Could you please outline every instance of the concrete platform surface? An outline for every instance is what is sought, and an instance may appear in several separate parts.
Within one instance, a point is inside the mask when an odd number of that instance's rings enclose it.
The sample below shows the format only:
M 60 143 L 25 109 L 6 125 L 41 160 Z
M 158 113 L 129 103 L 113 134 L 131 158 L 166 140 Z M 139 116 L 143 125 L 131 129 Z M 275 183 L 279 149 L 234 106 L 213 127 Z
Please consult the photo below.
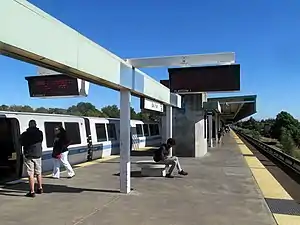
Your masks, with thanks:
M 234 139 L 227 135 L 224 140 L 224 147 L 212 149 L 204 158 L 180 158 L 181 166 L 190 174 L 186 177 L 177 176 L 173 178 L 161 178 L 141 177 L 140 170 L 133 162 L 150 159 L 150 156 L 132 156 L 132 185 L 133 191 L 127 195 L 120 194 L 118 190 L 119 186 L 119 164 L 117 159 L 80 168 L 76 170 L 76 176 L 72 179 L 61 178 L 59 181 L 48 178 L 44 178 L 44 194 L 38 195 L 34 199 L 23 197 L 28 188 L 28 184 L 24 183 L 1 187 L 0 192 L 0 211 L 1 225 L 13 225 L 17 224 L 28 225 L 36 224 L 51 225 L 74 225 L 81 224 L 86 225 L 99 224 L 104 225 L 108 224 L 137 225 L 220 225 L 267 225 L 276 224 L 261 193 L 252 176 Z

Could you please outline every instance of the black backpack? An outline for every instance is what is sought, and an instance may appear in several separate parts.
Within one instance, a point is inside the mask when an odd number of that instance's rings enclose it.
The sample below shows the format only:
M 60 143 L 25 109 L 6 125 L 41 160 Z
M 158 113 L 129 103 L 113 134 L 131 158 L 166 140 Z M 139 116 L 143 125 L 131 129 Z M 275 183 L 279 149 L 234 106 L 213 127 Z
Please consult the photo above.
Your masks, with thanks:
M 167 144 L 163 143 L 165 144 L 163 144 L 158 148 L 154 150 L 154 153 L 153 158 L 155 162 L 157 162 L 163 159 L 161 158 L 163 153 L 162 152 L 164 148 L 167 149 Z

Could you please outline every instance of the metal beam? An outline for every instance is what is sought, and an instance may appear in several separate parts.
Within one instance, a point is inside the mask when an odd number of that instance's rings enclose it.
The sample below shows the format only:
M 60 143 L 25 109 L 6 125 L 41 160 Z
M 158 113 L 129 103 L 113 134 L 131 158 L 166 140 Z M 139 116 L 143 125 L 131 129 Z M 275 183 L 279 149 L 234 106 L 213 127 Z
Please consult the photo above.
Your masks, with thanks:
M 227 53 L 220 53 L 200 54 L 186 55 L 164 56 L 158 57 L 138 58 L 126 59 L 126 63 L 127 62 L 132 65 L 136 68 L 162 67 L 183 66 L 181 67 L 187 66 L 191 66 L 213 64 L 231 64 L 235 62 L 235 53 L 231 52 Z
M 134 94 L 158 101 L 165 104 L 170 104 L 171 95 L 169 89 L 138 69 L 134 69 L 132 65 L 95 43 L 85 37 L 75 30 L 69 27 L 27 1 L 23 0 L 6 0 L 0 2 L 0 53 L 4 55 L 59 72 L 64 73 L 77 78 L 117 90 L 125 89 L 129 90 Z
M 245 103 L 241 103 L 236 111 L 236 112 L 233 118 L 234 119 L 237 115 Z

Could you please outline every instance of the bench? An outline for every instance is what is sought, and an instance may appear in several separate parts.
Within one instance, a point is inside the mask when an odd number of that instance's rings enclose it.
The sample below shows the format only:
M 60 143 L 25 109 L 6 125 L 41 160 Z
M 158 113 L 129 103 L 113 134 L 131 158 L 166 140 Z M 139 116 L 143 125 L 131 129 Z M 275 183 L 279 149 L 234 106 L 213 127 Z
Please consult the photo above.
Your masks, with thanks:
M 154 161 L 149 160 L 145 161 L 140 161 L 136 162 L 137 166 L 141 168 L 141 174 L 142 176 L 157 177 L 165 177 L 167 172 L 167 170 L 169 166 L 164 164 L 165 163 L 158 163 Z

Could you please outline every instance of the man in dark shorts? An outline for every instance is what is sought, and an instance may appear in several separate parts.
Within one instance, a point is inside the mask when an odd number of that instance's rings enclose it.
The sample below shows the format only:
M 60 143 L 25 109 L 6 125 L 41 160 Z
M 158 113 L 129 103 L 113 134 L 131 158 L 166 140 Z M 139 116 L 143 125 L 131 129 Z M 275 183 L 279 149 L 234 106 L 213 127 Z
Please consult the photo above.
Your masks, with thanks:
M 30 191 L 25 195 L 28 197 L 35 197 L 35 193 L 41 194 L 43 192 L 42 185 L 42 158 L 41 160 L 42 154 L 42 149 L 43 133 L 36 126 L 36 121 L 34 120 L 30 120 L 29 123 L 29 127 L 26 131 L 21 134 L 20 142 L 23 147 L 24 161 L 24 163 L 26 167 L 29 178 Z M 34 188 L 35 184 L 35 180 L 34 176 L 36 175 L 38 184 L 38 188 L 36 192 Z
M 172 173 L 175 167 L 177 168 L 178 172 L 178 174 L 186 176 L 188 173 L 182 170 L 178 158 L 175 156 L 169 156 L 170 152 L 170 149 L 176 144 L 174 139 L 173 138 L 169 138 L 166 144 L 162 144 L 159 149 L 157 149 L 154 153 L 154 154 L 153 158 L 155 162 L 162 162 L 166 164 L 167 165 L 171 165 L 171 167 L 168 172 L 166 176 L 166 177 L 170 178 L 174 177 L 172 175 Z

